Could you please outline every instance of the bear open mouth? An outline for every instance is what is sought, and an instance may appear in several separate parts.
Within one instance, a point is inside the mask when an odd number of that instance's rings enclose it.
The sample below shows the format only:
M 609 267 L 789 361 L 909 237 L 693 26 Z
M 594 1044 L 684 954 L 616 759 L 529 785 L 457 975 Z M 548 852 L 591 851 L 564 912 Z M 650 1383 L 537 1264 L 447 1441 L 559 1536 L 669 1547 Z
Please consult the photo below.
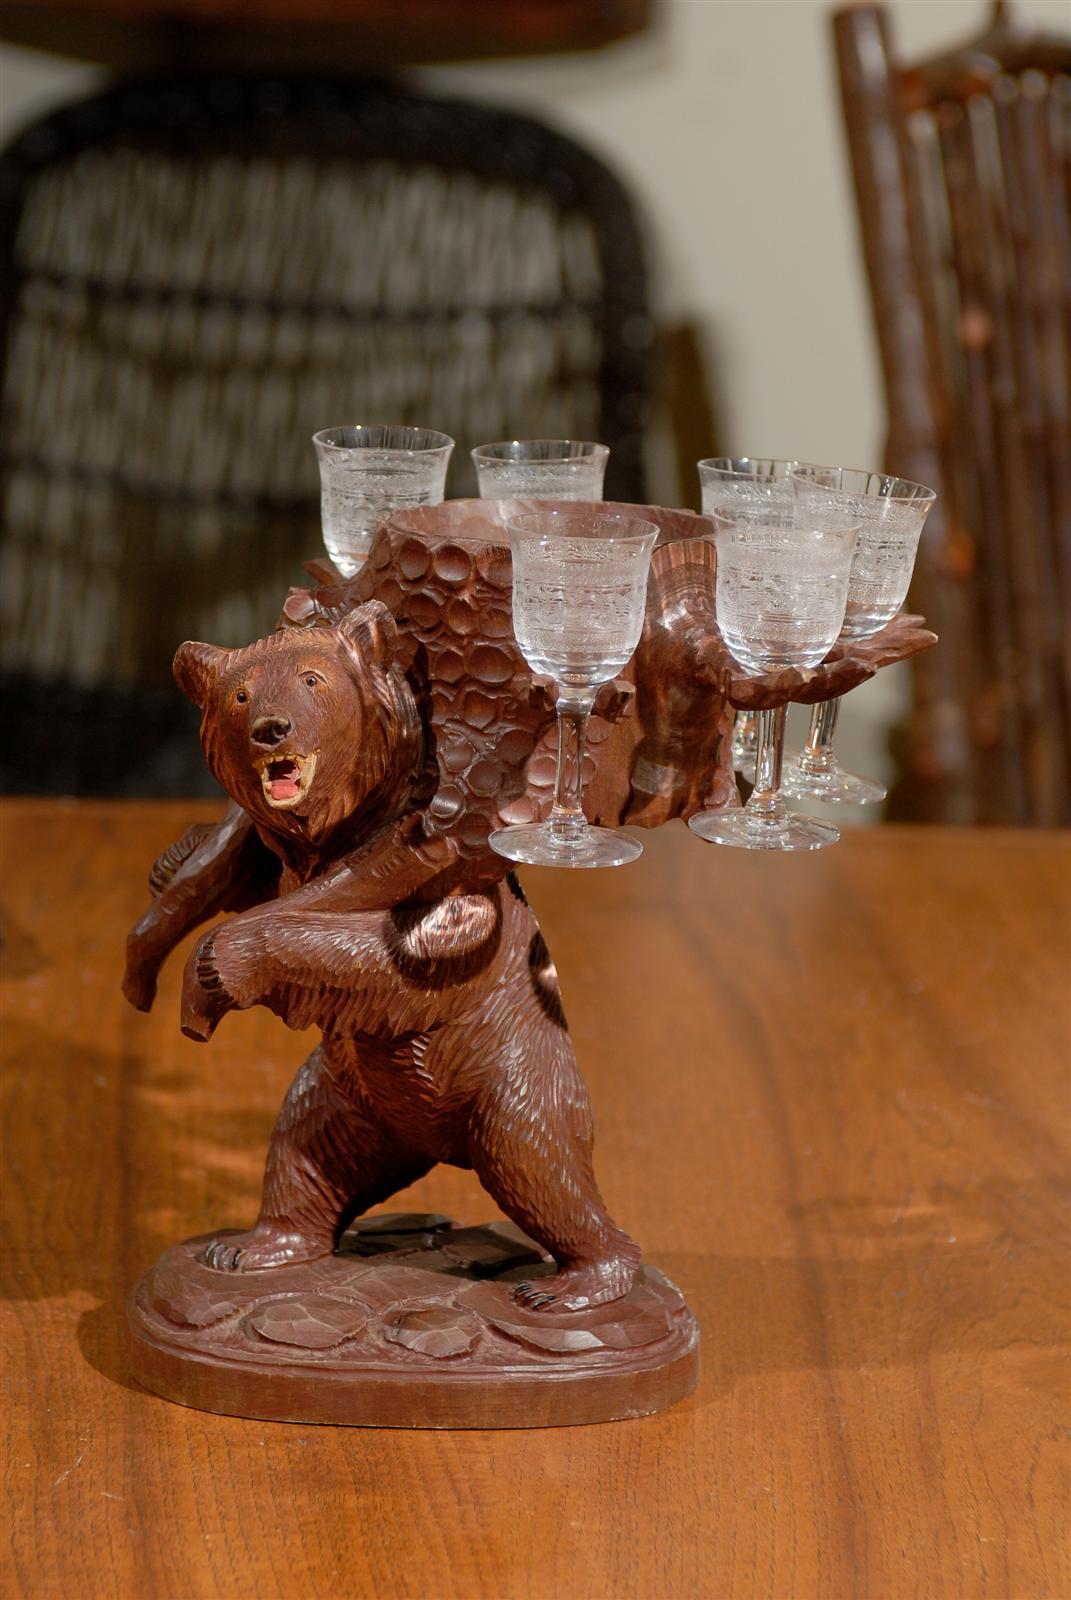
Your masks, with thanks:
M 318 753 L 313 752 L 307 755 L 289 753 L 271 756 L 258 763 L 264 796 L 269 805 L 277 809 L 293 807 L 303 798 L 311 786 Z

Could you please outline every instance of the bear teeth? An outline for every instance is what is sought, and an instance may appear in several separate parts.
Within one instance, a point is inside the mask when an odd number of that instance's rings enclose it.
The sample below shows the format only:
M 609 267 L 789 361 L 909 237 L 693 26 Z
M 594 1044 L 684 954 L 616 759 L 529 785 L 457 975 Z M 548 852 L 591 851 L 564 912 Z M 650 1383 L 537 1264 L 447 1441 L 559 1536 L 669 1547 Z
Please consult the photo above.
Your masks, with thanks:
M 257 763 L 265 801 L 275 809 L 286 809 L 292 807 L 306 795 L 311 784 L 316 763 L 317 751 L 308 755 L 292 754 L 276 754 L 264 758 Z M 276 785 L 286 785 L 290 792 L 279 794 L 275 792 Z

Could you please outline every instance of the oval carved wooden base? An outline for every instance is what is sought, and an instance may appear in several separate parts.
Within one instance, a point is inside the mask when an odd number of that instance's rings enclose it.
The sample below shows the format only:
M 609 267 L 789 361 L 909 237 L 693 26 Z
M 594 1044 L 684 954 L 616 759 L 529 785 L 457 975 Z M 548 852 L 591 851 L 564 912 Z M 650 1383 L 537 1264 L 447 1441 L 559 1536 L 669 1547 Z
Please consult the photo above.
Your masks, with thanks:
M 197 1260 L 204 1238 L 170 1248 L 138 1285 L 129 1304 L 131 1374 L 145 1387 L 169 1399 L 199 1409 L 266 1420 L 412 1428 L 502 1428 L 568 1425 L 640 1416 L 668 1407 L 694 1389 L 699 1371 L 698 1327 L 678 1291 L 657 1269 L 642 1267 L 628 1297 L 587 1311 L 529 1310 L 512 1298 L 515 1284 L 555 1273 L 557 1269 L 509 1222 L 464 1229 L 441 1215 L 364 1218 L 349 1229 L 334 1255 L 319 1261 L 247 1274 L 215 1271 Z

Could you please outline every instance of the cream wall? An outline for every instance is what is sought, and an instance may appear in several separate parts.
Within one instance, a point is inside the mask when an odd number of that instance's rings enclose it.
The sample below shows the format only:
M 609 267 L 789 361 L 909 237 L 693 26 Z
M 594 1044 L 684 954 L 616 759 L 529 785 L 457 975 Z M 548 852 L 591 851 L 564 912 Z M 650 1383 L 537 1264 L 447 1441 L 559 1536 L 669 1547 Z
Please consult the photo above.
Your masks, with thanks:
M 657 26 L 642 37 L 593 54 L 424 69 L 418 76 L 430 89 L 517 106 L 560 126 L 605 158 L 628 184 L 644 213 L 655 248 L 655 283 L 660 309 L 695 324 L 708 358 L 726 448 L 739 452 L 878 466 L 883 428 L 881 387 L 841 134 L 826 0 L 662 0 Z M 0 49 L 0 109 L 5 137 L 52 105 L 89 91 L 101 80 L 95 69 L 10 47 Z M 976 32 L 988 10 L 984 0 L 896 0 L 889 6 L 897 41 L 907 55 L 916 56 Z M 844 718 L 846 750 L 868 771 L 885 772 L 885 732 L 906 690 L 895 670 L 852 695 Z M 653 497 L 695 503 L 695 485 L 677 486 L 666 451 L 654 449 Z M 1018 0 L 1017 13 L 1039 26 L 1067 29 L 1067 0 Z
M 554 121 L 611 162 L 645 209 L 658 250 L 659 291 L 664 309 L 697 322 L 713 375 L 726 448 L 738 452 L 877 466 L 884 426 L 880 379 L 857 237 L 832 56 L 828 0 L 664 0 L 656 30 L 601 55 L 486 64 L 426 72 L 424 81 L 455 92 L 497 98 Z M 989 11 L 985 0 L 894 0 L 889 7 L 896 39 L 907 56 L 920 55 L 977 32 Z M 1065 0 L 1018 0 L 1017 12 L 1039 25 L 1068 28 L 1071 13 Z

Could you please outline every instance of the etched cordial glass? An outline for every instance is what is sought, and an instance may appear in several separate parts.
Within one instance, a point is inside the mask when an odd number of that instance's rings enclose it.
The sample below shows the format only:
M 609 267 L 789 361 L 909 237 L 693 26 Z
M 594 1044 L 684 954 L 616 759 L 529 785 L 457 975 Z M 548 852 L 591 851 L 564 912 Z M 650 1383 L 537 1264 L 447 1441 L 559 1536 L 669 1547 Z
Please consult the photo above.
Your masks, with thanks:
M 328 428 L 312 436 L 320 471 L 322 532 L 327 553 L 345 578 L 359 571 L 367 556 L 378 521 L 388 511 L 440 504 L 444 498 L 446 474 L 455 440 L 435 430 L 397 425 L 361 424 Z
M 717 551 L 716 622 L 727 648 L 746 673 L 759 676 L 785 669 L 812 669 L 822 661 L 841 631 L 847 601 L 849 572 L 860 525 L 835 512 L 812 514 L 793 505 L 727 507 L 712 513 Z M 789 850 L 820 848 L 836 842 L 840 833 L 832 825 L 788 813 L 781 792 L 785 707 L 759 713 L 755 786 L 744 810 L 714 810 L 691 817 L 689 827 L 704 840 L 743 848 Z
M 801 464 L 793 470 L 791 480 L 797 505 L 809 515 L 841 514 L 860 523 L 860 534 L 852 564 L 842 640 L 867 639 L 882 630 L 900 610 L 908 592 L 923 526 L 937 496 L 930 488 L 900 478 L 871 471 Z M 839 698 L 815 706 L 804 750 L 784 768 L 784 792 L 792 797 L 817 799 L 836 804 L 867 804 L 884 800 L 887 791 L 880 784 L 844 771 L 838 764 L 834 746 L 835 730 L 841 702 Z
M 710 515 L 716 510 L 734 506 L 780 505 L 787 510 L 792 502 L 791 470 L 798 464 L 794 460 L 740 456 L 706 458 L 696 463 L 700 481 L 703 513 Z M 758 733 L 758 716 L 754 713 L 739 712 L 736 717 L 731 746 L 733 768 L 743 774 L 748 781 L 753 781 Z
M 643 847 L 628 835 L 588 824 L 582 806 L 583 761 L 587 724 L 599 686 L 615 677 L 629 661 L 641 637 L 651 556 L 657 536 L 657 525 L 634 517 L 566 509 L 518 515 L 507 522 L 512 556 L 512 599 L 514 634 L 525 658 L 535 672 L 552 676 L 557 684 L 558 748 L 553 809 L 545 823 L 513 826 L 492 832 L 489 843 L 497 853 L 517 862 L 563 867 L 612 867 L 637 859 Z
M 558 500 L 600 501 L 603 494 L 603 483 L 610 447 L 594 442 L 564 439 L 504 440 L 479 446 L 471 451 L 481 498 L 534 498 Z

